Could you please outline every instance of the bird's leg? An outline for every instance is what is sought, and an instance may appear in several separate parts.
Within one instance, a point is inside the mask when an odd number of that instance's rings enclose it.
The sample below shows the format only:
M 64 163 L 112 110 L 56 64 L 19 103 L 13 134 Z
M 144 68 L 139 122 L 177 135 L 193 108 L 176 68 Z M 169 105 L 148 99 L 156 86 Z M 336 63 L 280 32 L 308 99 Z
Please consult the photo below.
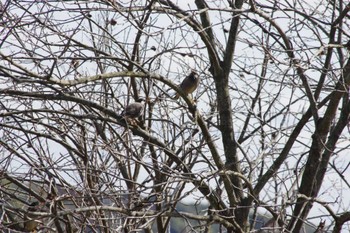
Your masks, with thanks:
M 140 124 L 139 123 L 139 121 L 137 119 L 129 118 L 128 121 L 129 119 L 128 123 L 133 126 Z

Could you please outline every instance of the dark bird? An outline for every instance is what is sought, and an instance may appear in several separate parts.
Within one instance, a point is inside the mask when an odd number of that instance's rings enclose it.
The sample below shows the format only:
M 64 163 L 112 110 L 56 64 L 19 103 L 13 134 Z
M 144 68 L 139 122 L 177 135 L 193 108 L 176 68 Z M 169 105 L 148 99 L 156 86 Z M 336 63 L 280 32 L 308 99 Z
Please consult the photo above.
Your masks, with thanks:
M 197 72 L 193 70 L 192 71 L 188 76 L 187 75 L 180 85 L 179 88 L 188 95 L 194 92 L 197 88 L 199 84 L 200 80 L 200 78 Z M 180 95 L 178 92 L 174 98 L 174 99 L 178 99 Z
M 39 202 L 37 201 L 33 201 L 29 206 L 27 210 L 27 212 L 24 217 L 24 230 L 28 232 L 32 232 L 35 231 L 35 230 L 38 225 L 38 221 L 36 220 L 35 219 L 36 216 L 34 216 L 30 213 L 39 211 Z
M 139 98 L 136 102 L 129 104 L 124 110 L 121 115 L 126 119 L 134 120 L 141 116 L 142 116 L 144 107 L 143 101 L 145 100 L 143 98 Z

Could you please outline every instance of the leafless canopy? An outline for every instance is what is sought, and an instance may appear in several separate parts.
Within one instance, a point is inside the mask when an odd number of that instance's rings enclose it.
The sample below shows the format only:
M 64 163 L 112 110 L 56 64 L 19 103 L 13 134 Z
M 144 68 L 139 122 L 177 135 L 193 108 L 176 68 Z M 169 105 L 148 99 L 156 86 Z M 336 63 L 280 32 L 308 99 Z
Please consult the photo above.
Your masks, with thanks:
M 317 0 L 312 1 L 268 0 L 261 1 L 205 0 L 185 1 L 181 0 L 21 1 L 5 0 L 0 3 L 0 197 L 0 230 L 25 231 L 27 221 L 36 220 L 35 230 L 46 232 L 170 232 L 283 232 L 344 232 L 350 229 L 349 197 L 350 193 L 350 141 L 349 128 L 350 100 L 349 96 L 350 80 L 350 5 L 349 1 Z M 121 114 L 128 104 L 135 102 L 140 98 L 146 99 L 142 116 L 131 122 Z M 177 86 L 193 71 L 197 71 L 201 80 L 197 89 L 188 95 Z M 32 202 L 40 202 L 33 213 L 28 207 Z M 177 92 L 181 98 L 173 99 Z

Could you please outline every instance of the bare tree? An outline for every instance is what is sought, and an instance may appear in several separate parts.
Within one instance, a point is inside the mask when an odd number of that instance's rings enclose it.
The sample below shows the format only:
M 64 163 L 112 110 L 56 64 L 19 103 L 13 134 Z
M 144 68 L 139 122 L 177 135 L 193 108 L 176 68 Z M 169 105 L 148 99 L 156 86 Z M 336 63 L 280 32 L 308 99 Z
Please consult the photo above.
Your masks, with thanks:
M 349 146 L 350 82 L 350 4 L 346 1 L 242 1 L 172 1 L 168 0 L 126 1 L 7 1 L 1 2 L 0 82 L 0 130 L 1 194 L 0 229 L 5 230 L 54 232 L 169 232 L 182 227 L 182 232 L 274 232 L 309 232 L 308 226 L 314 224 L 313 232 L 349 230 L 350 213 L 348 209 L 350 186 L 346 177 L 350 174 Z M 196 90 L 179 85 L 192 72 L 196 72 L 201 80 Z M 142 112 L 122 114 L 124 108 L 141 98 L 145 99 L 144 108 L 137 105 Z M 179 203 L 190 203 L 195 211 L 179 210 Z M 260 217 L 268 212 L 269 221 Z

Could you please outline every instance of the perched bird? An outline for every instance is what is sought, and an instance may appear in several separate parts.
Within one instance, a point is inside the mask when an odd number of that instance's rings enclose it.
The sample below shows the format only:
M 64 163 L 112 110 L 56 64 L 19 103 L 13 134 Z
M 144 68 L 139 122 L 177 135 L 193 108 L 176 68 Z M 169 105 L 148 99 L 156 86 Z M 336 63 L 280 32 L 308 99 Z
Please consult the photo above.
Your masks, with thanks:
M 34 216 L 30 213 L 33 212 L 39 211 L 39 202 L 37 201 L 33 201 L 29 206 L 27 210 L 27 212 L 24 217 L 24 230 L 28 232 L 32 232 L 35 231 L 35 230 L 38 225 L 38 221 L 35 220 L 35 216 Z
M 143 101 L 145 100 L 143 98 L 139 98 L 136 102 L 132 103 L 125 108 L 121 115 L 126 119 L 134 120 L 141 116 L 142 116 L 144 107 Z
M 192 71 L 188 76 L 187 75 L 180 85 L 179 88 L 188 95 L 194 92 L 198 86 L 200 81 L 200 78 L 197 72 L 193 70 Z M 178 99 L 180 95 L 178 92 L 174 98 L 174 99 Z

